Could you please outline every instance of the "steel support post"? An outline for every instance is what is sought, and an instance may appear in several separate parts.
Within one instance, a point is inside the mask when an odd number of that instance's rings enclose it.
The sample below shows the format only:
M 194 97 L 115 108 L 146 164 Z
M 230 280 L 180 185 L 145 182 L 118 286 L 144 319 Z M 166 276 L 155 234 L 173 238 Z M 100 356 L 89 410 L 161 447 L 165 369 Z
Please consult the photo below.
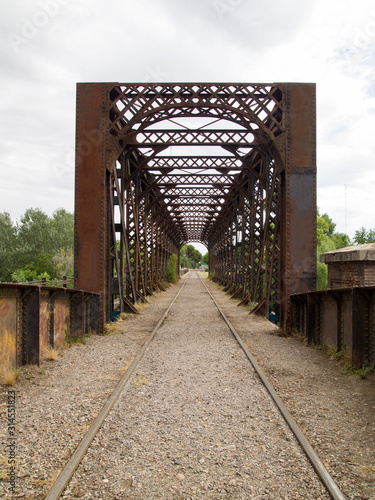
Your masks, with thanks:
M 286 98 L 286 148 L 285 169 L 281 178 L 282 204 L 281 223 L 281 327 L 288 329 L 291 325 L 291 310 L 290 295 L 307 291 L 315 290 L 316 278 L 316 109 L 315 84 L 286 84 L 285 88 Z
M 76 166 L 75 183 L 75 273 L 74 279 L 76 288 L 99 293 L 101 297 L 100 318 L 101 327 L 108 318 L 109 312 L 109 292 L 107 271 L 108 223 L 108 210 L 107 205 L 108 191 L 105 158 L 106 136 L 107 121 L 104 113 L 106 102 L 106 84 L 77 84 Z

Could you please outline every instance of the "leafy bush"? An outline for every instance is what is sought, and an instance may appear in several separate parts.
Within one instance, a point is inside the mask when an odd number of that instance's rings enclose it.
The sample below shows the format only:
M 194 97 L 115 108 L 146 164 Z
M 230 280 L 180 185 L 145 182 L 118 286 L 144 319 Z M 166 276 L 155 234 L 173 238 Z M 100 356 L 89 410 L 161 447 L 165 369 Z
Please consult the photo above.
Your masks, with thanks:
M 167 265 L 166 275 L 168 283 L 169 282 L 176 282 L 177 280 L 176 272 L 177 270 L 177 256 L 176 254 L 172 254 L 169 259 Z

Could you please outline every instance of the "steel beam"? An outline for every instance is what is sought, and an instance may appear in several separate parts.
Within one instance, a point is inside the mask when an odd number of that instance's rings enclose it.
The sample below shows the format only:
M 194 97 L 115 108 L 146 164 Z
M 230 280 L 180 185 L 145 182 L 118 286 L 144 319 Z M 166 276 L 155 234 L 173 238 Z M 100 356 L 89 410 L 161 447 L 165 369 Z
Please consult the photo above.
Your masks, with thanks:
M 282 175 L 282 191 L 283 205 L 280 219 L 281 227 L 281 271 L 282 275 L 281 288 L 282 322 L 284 327 L 289 328 L 291 322 L 290 318 L 291 310 L 290 295 L 315 289 L 316 277 L 316 88 L 315 84 L 287 84 L 285 89 L 286 97 L 286 143 L 285 170 Z

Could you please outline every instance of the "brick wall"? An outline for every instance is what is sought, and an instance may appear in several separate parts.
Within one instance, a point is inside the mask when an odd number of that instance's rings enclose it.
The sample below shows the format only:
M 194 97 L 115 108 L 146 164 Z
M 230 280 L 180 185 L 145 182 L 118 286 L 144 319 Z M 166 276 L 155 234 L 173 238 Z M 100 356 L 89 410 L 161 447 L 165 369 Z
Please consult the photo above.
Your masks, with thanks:
M 328 264 L 328 288 L 343 288 L 357 286 L 363 286 L 364 278 L 364 269 L 363 262 L 333 262 Z
M 334 262 L 328 263 L 328 288 L 334 289 L 358 286 L 375 286 L 375 261 L 353 261 L 351 262 Z
M 364 270 L 364 286 L 374 286 L 375 284 L 375 261 L 370 261 L 372 262 L 366 262 L 366 264 Z

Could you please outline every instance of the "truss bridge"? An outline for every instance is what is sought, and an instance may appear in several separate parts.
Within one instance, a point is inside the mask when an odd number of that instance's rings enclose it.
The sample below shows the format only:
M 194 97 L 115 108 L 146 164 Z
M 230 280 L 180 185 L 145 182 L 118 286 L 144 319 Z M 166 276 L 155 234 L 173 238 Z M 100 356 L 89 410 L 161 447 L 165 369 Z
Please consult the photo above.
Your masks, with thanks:
M 261 309 L 287 328 L 290 317 L 290 295 L 315 289 L 316 270 L 316 188 L 315 85 L 290 83 L 255 84 L 237 83 L 81 83 L 77 88 L 76 189 L 75 228 L 75 288 L 99 293 L 101 298 L 100 323 L 105 324 L 118 303 L 120 311 L 135 310 L 136 304 L 154 293 L 165 279 L 167 264 L 171 254 L 179 255 L 181 247 L 187 242 L 202 242 L 208 249 L 210 274 L 234 296 Z

